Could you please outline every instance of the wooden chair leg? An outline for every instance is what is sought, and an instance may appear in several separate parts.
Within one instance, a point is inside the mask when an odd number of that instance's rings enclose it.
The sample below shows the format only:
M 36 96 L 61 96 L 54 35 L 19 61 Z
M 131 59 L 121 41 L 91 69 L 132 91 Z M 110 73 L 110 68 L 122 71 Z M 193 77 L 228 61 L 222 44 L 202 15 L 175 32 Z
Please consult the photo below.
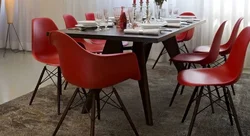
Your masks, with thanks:
M 128 121 L 129 121 L 130 125 L 132 128 L 136 136 L 140 136 L 139 135 L 136 128 L 135 127 L 135 126 L 127 110 L 122 101 L 115 88 L 113 88 L 114 93 L 123 111 Z
M 161 56 L 162 55 L 165 48 L 166 47 L 163 47 L 155 62 L 152 68 L 153 70 L 154 68 L 158 62 Z
M 66 91 L 68 84 L 67 80 L 64 87 L 64 91 L 65 89 Z
M 97 107 L 97 115 L 99 121 L 100 119 L 100 111 L 101 113 L 100 109 L 101 111 L 100 106 L 100 93 L 98 93 L 97 95 L 96 93 L 96 97 Z
M 233 125 L 233 122 L 231 112 L 229 103 L 228 98 L 228 96 L 226 95 L 228 95 L 226 91 L 226 87 L 224 85 L 223 89 L 224 97 L 225 97 L 225 101 L 227 108 L 227 110 L 229 117 L 231 125 Z
M 91 125 L 90 136 L 95 136 L 95 113 L 96 109 L 95 104 L 95 99 L 96 95 L 97 94 L 93 93 L 92 97 L 92 101 L 91 116 Z
M 45 65 L 41 73 L 38 81 L 35 88 L 29 103 L 29 105 L 31 105 L 33 101 L 38 89 L 40 85 L 44 74 L 46 70 L 46 66 Z
M 234 96 L 235 94 L 234 83 L 233 85 L 232 83 L 231 87 L 233 94 Z
M 181 122 L 184 123 L 185 120 L 187 115 L 188 115 L 189 110 L 194 100 L 195 95 L 196 95 L 199 88 L 200 87 L 195 87 L 195 88 L 191 96 L 188 104 L 183 117 Z
M 62 81 L 61 76 L 61 71 L 60 67 L 56 68 L 58 69 L 57 82 L 57 101 L 58 115 L 60 115 L 60 97 L 62 93 L 62 84 L 60 83 L 62 83 L 61 79 Z
M 53 136 L 55 136 L 59 129 L 67 114 L 70 108 L 70 107 L 72 104 L 79 90 L 78 87 L 73 94 L 70 100 L 69 101 L 69 102 L 66 108 L 63 113 L 61 118 L 58 124 L 57 125 L 56 129 L 54 131 Z
M 177 93 L 180 86 L 180 85 L 181 84 L 177 83 L 176 87 L 170 102 L 169 107 L 171 107 Z
M 199 94 L 197 98 L 196 103 L 193 114 L 191 122 L 189 127 L 188 136 L 191 136 L 192 131 L 195 121 L 198 111 L 201 99 L 203 92 L 203 87 L 204 89 L 203 85 L 200 90 Z
M 232 111 L 236 125 L 239 135 L 240 136 L 242 136 L 243 135 L 240 127 L 237 114 L 235 108 L 232 98 L 231 94 L 229 90 L 227 90 L 227 91 L 229 98 L 229 103 L 232 110 Z
M 214 110 L 212 96 L 210 86 L 207 86 L 209 97 L 211 108 L 213 114 L 214 112 Z

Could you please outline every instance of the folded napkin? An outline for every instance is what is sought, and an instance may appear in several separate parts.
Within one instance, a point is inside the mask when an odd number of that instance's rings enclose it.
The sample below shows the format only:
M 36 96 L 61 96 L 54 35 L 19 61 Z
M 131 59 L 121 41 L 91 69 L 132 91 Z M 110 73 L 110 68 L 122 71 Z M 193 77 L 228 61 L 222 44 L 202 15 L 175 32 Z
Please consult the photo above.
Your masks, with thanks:
M 177 18 L 188 19 L 195 19 L 197 17 L 195 16 L 186 16 L 180 15 L 182 16 L 178 16 Z
M 153 24 L 154 23 L 150 24 L 140 24 L 139 26 L 143 28 L 144 29 L 156 29 L 161 27 L 165 25 L 166 24 L 161 23 L 157 23 Z
M 125 29 L 124 32 L 126 34 L 134 34 L 149 35 L 154 35 L 158 36 L 160 33 L 160 29 Z
M 184 20 L 180 18 L 164 18 L 163 20 L 167 22 L 168 23 L 179 23 Z
M 94 21 L 89 21 L 85 20 L 87 21 L 83 20 L 85 21 L 77 21 L 78 24 L 82 24 L 84 26 L 96 26 L 96 22 Z
M 163 26 L 165 27 L 169 27 L 176 28 L 180 28 L 181 27 L 181 23 L 168 23 Z
M 115 22 L 115 17 L 108 17 L 108 21 L 109 20 L 113 22 Z

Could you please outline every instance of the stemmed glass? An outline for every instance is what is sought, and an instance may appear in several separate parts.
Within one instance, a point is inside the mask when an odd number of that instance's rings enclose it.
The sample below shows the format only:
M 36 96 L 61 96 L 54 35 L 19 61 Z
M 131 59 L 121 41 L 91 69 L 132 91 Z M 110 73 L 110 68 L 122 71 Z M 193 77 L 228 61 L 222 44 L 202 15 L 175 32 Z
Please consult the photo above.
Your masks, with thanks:
M 104 30 L 109 30 L 108 25 L 108 17 L 109 19 L 108 10 L 106 9 L 103 10 L 104 20 L 104 26 L 105 26 Z
M 95 20 L 97 25 L 97 29 L 94 31 L 101 31 L 102 29 L 100 27 L 103 17 L 102 13 L 100 12 L 95 12 Z
M 168 8 L 169 17 L 172 17 L 173 8 L 171 3 L 170 5 L 169 3 Z
M 176 6 L 173 10 L 173 13 L 174 17 L 177 17 L 179 13 L 178 14 L 179 10 Z

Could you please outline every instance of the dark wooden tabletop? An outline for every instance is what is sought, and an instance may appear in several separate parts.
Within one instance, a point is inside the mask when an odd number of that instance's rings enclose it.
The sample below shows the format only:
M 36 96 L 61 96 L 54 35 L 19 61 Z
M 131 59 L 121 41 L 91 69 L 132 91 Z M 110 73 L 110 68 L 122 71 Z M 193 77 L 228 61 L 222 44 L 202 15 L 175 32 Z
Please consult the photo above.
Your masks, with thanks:
M 162 32 L 159 36 L 145 35 L 144 35 L 124 34 L 123 30 L 113 27 L 106 31 L 94 31 L 94 29 L 87 29 L 83 31 L 77 30 L 67 29 L 59 30 L 67 34 L 72 37 L 76 38 L 97 39 L 114 40 L 125 41 L 142 42 L 156 43 L 161 42 L 169 38 L 174 36 L 179 33 L 183 32 L 191 28 L 193 28 L 200 25 L 200 24 L 205 23 L 205 20 L 201 20 L 199 21 L 195 21 L 192 23 L 183 25 L 179 28 L 173 28 L 163 27 L 167 29 L 167 31 L 162 31 Z

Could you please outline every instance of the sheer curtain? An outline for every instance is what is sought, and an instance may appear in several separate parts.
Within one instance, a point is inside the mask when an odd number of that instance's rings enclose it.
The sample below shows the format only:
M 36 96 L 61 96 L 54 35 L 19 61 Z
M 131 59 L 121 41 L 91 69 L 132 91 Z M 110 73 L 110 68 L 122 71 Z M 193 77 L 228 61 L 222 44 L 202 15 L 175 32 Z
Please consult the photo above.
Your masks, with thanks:
M 71 14 L 75 16 L 77 20 L 81 20 L 85 19 L 84 13 L 89 12 L 93 12 L 104 8 L 109 9 L 110 13 L 114 12 L 113 11 L 113 7 L 127 6 L 125 7 L 132 6 L 132 0 L 91 0 L 38 0 L 16 0 L 14 24 L 17 30 L 23 45 L 26 50 L 31 50 L 31 19 L 37 17 L 48 17 L 52 19 L 57 24 L 59 28 L 65 28 L 65 26 L 62 17 L 63 14 L 67 13 Z M 169 4 L 171 4 L 179 9 L 179 13 L 186 11 L 191 11 L 195 13 L 197 17 L 202 19 L 206 19 L 206 23 L 202 24 L 200 27 L 196 27 L 194 36 L 192 40 L 187 43 L 189 49 L 191 52 L 193 48 L 200 45 L 207 45 L 211 44 L 214 34 L 219 26 L 224 20 L 228 20 L 228 22 L 224 33 L 222 42 L 225 42 L 229 38 L 232 28 L 236 21 L 240 17 L 244 17 L 240 30 L 245 27 L 250 25 L 250 4 L 249 0 L 187 0 L 169 0 L 164 3 L 163 7 L 167 9 Z M 6 35 L 7 27 L 4 3 L 5 0 L 2 0 L 0 18 L 1 18 L 0 23 L 0 48 L 3 48 Z M 150 59 L 156 59 L 161 50 L 163 46 L 160 42 L 159 44 L 153 46 L 150 55 Z M 12 30 L 11 34 L 12 48 L 19 48 L 18 42 Z M 154 0 L 150 0 L 150 6 L 153 10 L 154 6 Z M 246 61 L 246 67 L 250 67 L 250 62 Z M 161 58 L 164 60 L 168 60 L 166 56 Z M 250 60 L 249 55 L 246 59 Z M 143 0 L 144 2 L 147 0 Z
M 14 23 L 13 23 L 17 31 L 18 35 L 25 50 L 31 50 L 31 19 L 39 15 L 40 8 L 36 5 L 39 5 L 40 1 L 38 0 L 24 0 L 26 1 L 20 0 L 15 0 L 15 6 Z M 5 0 L 2 0 L 1 6 L 1 10 L 0 17 L 1 18 L 0 23 L 0 32 L 1 30 L 0 37 L 0 48 L 2 48 L 4 47 L 7 31 L 7 25 L 5 9 Z M 11 48 L 14 49 L 21 49 L 13 28 L 11 26 L 10 30 L 11 40 Z M 9 49 L 9 44 L 8 47 Z

